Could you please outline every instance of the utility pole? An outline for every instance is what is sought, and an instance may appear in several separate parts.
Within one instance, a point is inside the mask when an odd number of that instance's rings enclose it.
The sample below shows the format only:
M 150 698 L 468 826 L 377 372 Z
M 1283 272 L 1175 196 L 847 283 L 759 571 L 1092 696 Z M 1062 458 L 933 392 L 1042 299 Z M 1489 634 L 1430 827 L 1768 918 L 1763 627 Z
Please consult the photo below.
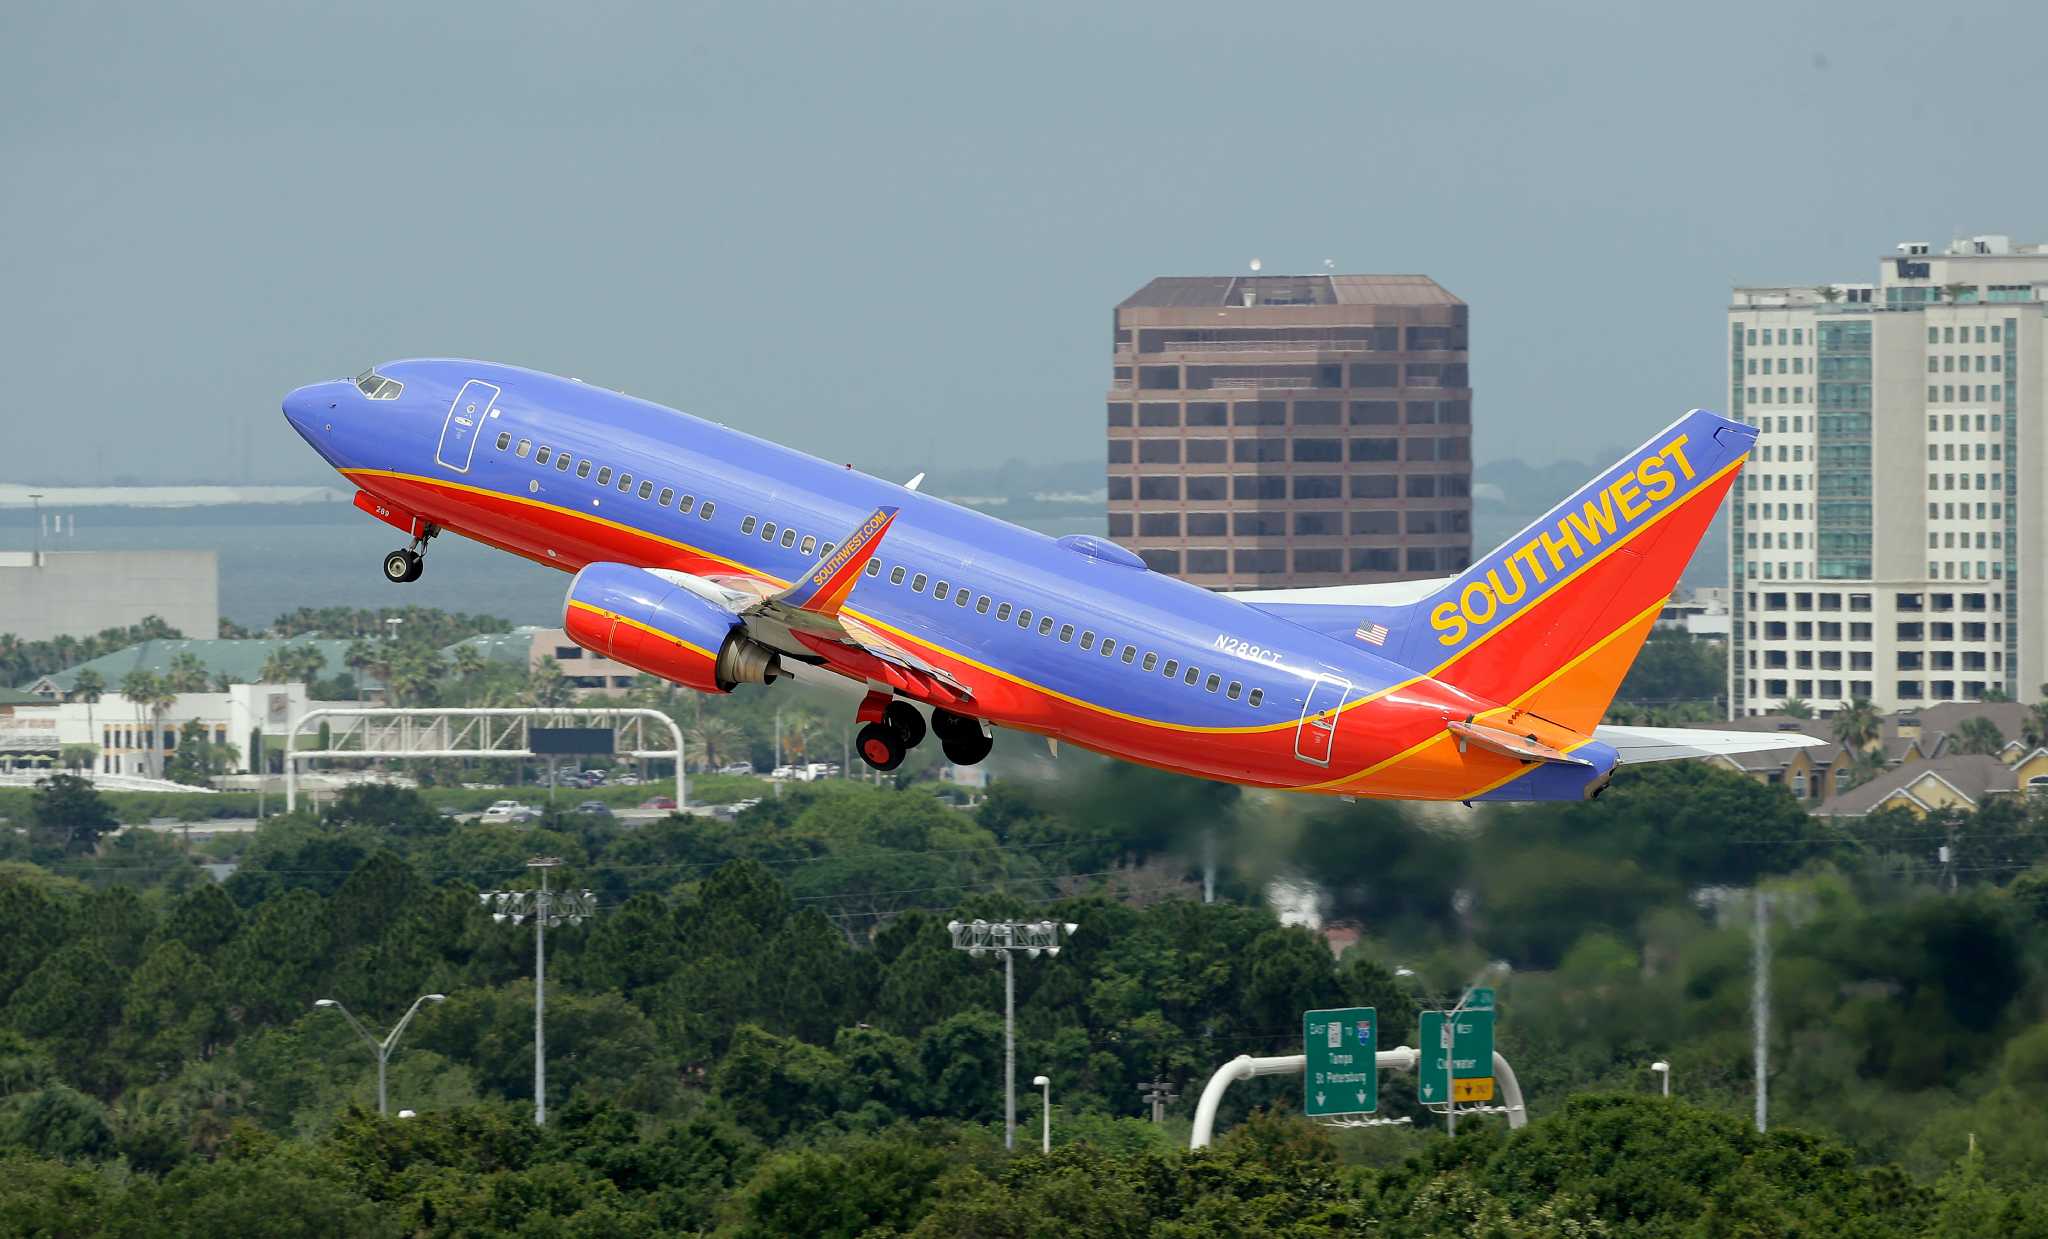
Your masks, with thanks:
M 1770 987 L 1769 983 L 1770 955 L 1768 933 L 1768 895 L 1759 887 L 1754 890 L 1754 913 L 1752 925 L 1753 1017 L 1755 1112 L 1754 1121 L 1758 1133 L 1766 1132 L 1768 1107 L 1767 1084 Z
M 1021 950 L 1034 960 L 1043 952 L 1049 957 L 1057 957 L 1063 932 L 1068 939 L 1079 929 L 1076 923 L 1046 921 L 1030 922 L 991 922 L 979 919 L 969 924 L 955 920 L 947 925 L 954 949 L 967 951 L 974 959 L 992 951 L 1002 957 L 1005 977 L 1005 1056 L 1004 1077 L 1006 1150 L 1014 1149 L 1016 1117 L 1015 1080 L 1015 1004 L 1013 954 Z
M 1173 1090 L 1171 1082 L 1155 1081 L 1138 1086 L 1138 1090 L 1151 1107 L 1151 1120 L 1155 1125 L 1163 1122 L 1165 1104 L 1179 1099 L 1179 1094 Z
M 552 891 L 547 887 L 549 871 L 562 863 L 558 857 L 535 857 L 526 862 L 528 868 L 540 871 L 539 891 L 493 891 L 480 894 L 483 905 L 491 908 L 494 922 L 502 923 L 509 918 L 515 926 L 530 918 L 535 922 L 535 996 L 534 1019 L 535 1077 L 535 1124 L 542 1127 L 546 1122 L 544 1014 L 545 1008 L 545 929 L 566 920 L 573 925 L 594 914 L 595 898 L 592 891 Z
M 1214 900 L 1217 858 L 1217 846 L 1214 826 L 1205 827 L 1202 838 L 1203 886 L 1203 903 L 1213 904 Z
M 378 1113 L 382 1116 L 387 1115 L 387 1063 L 402 1033 L 425 1002 L 439 1003 L 445 1000 L 445 995 L 434 993 L 418 997 L 385 1037 L 380 1040 L 371 1035 L 346 1007 L 337 1000 L 322 998 L 313 1004 L 315 1008 L 337 1010 L 370 1047 L 377 1062 L 377 1079 Z

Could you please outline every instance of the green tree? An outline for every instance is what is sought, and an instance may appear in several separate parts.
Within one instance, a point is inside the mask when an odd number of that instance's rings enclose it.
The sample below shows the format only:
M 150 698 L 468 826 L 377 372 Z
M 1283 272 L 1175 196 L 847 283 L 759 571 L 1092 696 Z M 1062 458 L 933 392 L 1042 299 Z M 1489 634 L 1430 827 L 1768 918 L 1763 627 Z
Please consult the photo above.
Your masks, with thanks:
M 1772 712 L 1796 719 L 1809 719 L 1813 717 L 1811 707 L 1804 699 L 1789 696 L 1772 707 Z
M 178 745 L 166 765 L 165 773 L 172 781 L 195 786 L 207 786 L 214 777 L 232 771 L 239 763 L 240 755 L 232 745 L 214 742 L 206 725 L 196 720 L 186 722 L 179 732 Z
M 69 855 L 90 854 L 97 849 L 101 834 L 117 825 L 115 817 L 91 781 L 73 774 L 54 774 L 38 781 L 30 803 L 30 820 L 35 829 L 54 841 Z
M 87 704 L 88 722 L 88 733 L 96 744 L 100 738 L 96 725 L 94 709 L 103 696 L 106 688 L 106 680 L 97 670 L 89 667 L 79 670 L 74 679 L 69 699 Z
M 1997 725 L 1989 718 L 1978 716 L 1962 720 L 1957 726 L 1954 735 L 1957 753 L 1996 756 L 2001 752 L 2006 742 L 2004 735 Z
M 173 691 L 180 693 L 198 693 L 207 691 L 210 683 L 209 671 L 203 661 L 189 650 L 179 652 L 172 657 L 164 678 Z
M 560 663 L 552 657 L 543 657 L 534 661 L 527 680 L 527 692 L 535 706 L 558 707 L 570 705 L 575 699 L 575 689 L 561 670 Z
M 1832 721 L 1832 733 L 1836 742 L 1852 752 L 1860 752 L 1874 746 L 1882 736 L 1883 717 L 1869 699 L 1859 697 L 1845 703 L 1835 714 Z
M 2022 736 L 2030 749 L 2048 745 L 2048 684 L 2042 684 L 2041 689 L 2041 698 L 2029 706 L 2022 722 Z

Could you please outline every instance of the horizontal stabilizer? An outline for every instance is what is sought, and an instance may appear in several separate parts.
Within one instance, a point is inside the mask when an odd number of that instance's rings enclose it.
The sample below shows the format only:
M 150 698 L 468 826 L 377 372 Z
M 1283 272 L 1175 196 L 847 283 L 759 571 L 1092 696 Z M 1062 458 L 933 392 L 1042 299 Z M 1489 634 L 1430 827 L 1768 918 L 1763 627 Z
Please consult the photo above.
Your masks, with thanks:
M 1532 735 L 1524 735 L 1479 723 L 1455 720 L 1447 723 L 1447 729 L 1458 738 L 1460 750 L 1470 745 L 1521 761 L 1577 765 L 1592 768 L 1594 763 L 1572 755 L 1542 742 Z
M 1829 741 L 1797 732 L 1712 731 L 1704 729 L 1619 726 L 1598 726 L 1593 738 L 1614 748 L 1621 765 L 1823 746 Z

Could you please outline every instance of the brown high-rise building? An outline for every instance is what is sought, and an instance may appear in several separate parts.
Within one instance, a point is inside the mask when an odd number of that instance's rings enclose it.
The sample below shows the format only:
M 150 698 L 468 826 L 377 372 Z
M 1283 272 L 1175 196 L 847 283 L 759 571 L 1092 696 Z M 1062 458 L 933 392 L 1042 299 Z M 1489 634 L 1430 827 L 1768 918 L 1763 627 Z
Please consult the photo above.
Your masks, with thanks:
M 1469 307 L 1420 274 L 1157 278 L 1116 307 L 1113 371 L 1108 401 L 1108 532 L 1160 571 L 1209 587 L 1309 586 L 1441 575 L 1462 570 L 1471 558 Z

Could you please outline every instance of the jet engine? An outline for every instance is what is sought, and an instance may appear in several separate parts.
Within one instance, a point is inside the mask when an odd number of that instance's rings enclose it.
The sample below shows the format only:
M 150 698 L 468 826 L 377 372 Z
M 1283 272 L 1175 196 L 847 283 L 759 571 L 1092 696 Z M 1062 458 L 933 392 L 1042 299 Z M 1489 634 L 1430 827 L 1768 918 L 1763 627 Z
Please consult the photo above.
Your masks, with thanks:
M 726 693 L 740 683 L 769 683 L 785 674 L 775 651 L 747 636 L 738 615 L 724 605 L 671 580 L 670 576 L 623 564 L 601 561 L 587 565 L 573 579 L 565 601 L 564 627 L 571 641 L 597 654 L 698 691 Z

